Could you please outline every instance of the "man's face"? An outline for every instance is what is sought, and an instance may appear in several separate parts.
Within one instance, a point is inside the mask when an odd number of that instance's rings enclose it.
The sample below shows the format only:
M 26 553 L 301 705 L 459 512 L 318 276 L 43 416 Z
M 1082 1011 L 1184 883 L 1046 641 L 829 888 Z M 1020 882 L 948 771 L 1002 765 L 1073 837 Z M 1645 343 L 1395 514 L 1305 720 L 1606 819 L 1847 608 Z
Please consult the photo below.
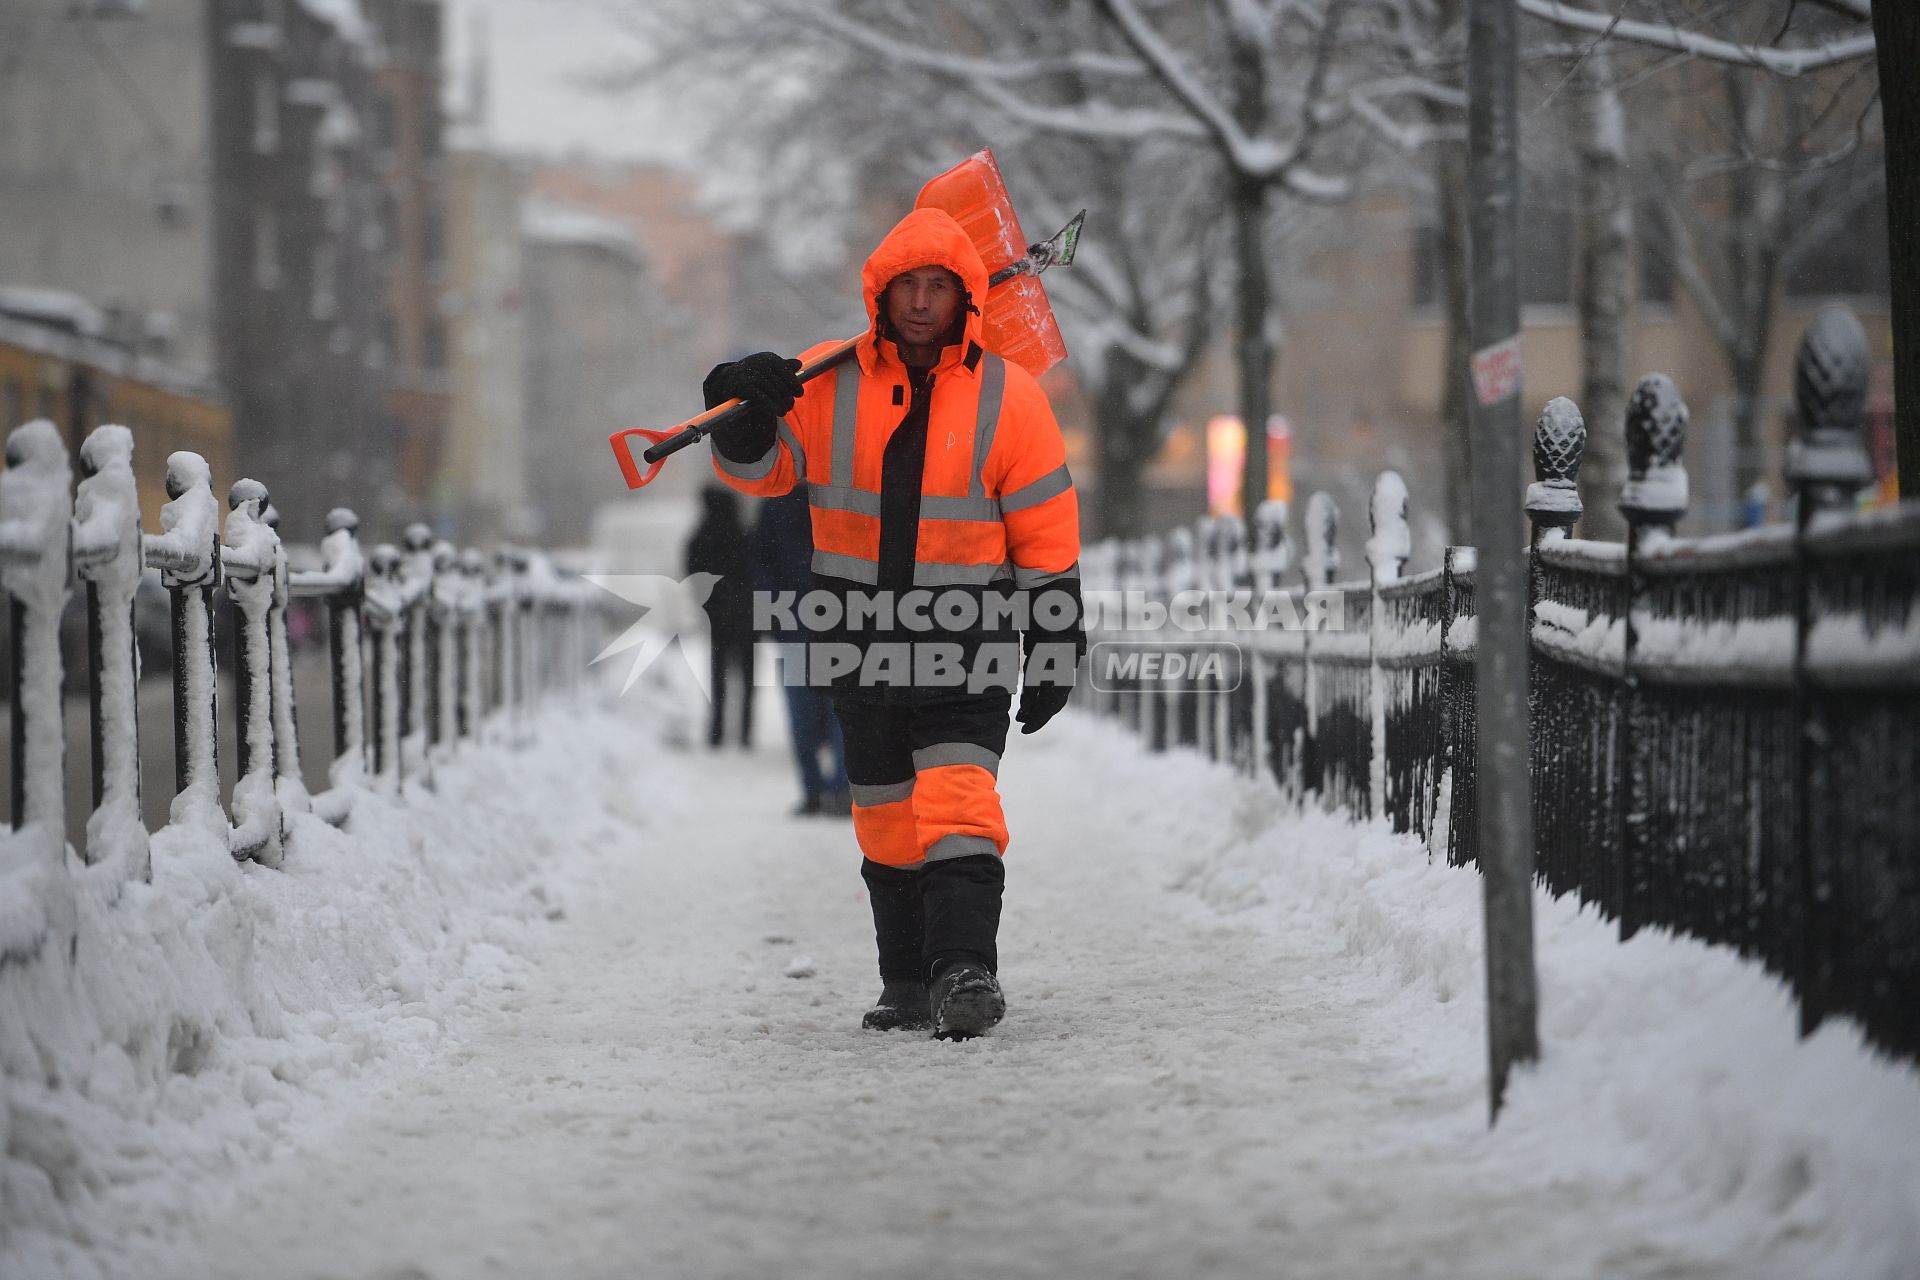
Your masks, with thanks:
M 958 277 L 944 268 L 929 266 L 903 273 L 890 282 L 884 296 L 888 320 L 899 342 L 912 346 L 927 346 L 941 342 L 952 330 L 962 302 L 963 288 Z

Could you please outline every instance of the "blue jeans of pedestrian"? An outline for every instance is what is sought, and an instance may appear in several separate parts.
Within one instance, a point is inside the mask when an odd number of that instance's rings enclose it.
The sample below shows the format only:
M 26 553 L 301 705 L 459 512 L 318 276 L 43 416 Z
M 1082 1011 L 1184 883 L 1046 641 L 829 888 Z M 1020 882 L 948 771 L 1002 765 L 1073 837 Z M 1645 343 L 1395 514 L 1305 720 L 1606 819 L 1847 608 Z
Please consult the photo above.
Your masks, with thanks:
M 838 719 L 832 714 L 829 698 L 824 690 L 800 684 L 785 685 L 785 691 L 792 738 L 805 798 L 822 800 L 848 790 L 843 739 Z M 823 768 L 821 758 L 822 747 L 831 747 L 830 767 Z

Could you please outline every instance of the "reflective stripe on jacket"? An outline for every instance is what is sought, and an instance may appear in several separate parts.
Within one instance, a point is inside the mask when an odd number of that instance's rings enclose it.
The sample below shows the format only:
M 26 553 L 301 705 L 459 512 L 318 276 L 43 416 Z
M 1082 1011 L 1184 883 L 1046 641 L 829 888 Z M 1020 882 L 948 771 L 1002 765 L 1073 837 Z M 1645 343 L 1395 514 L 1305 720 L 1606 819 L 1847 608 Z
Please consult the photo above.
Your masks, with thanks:
M 979 586 L 1006 579 L 1023 588 L 1078 572 L 1079 535 L 1077 502 L 1058 425 L 1045 395 L 1032 374 L 982 349 L 980 314 L 969 309 L 962 340 L 946 347 L 932 371 L 911 580 L 914 587 Z M 808 485 L 816 574 L 866 586 L 881 585 L 882 466 L 887 446 L 913 406 L 913 385 L 893 341 L 881 337 L 881 294 L 897 275 L 925 266 L 940 266 L 960 276 L 970 300 L 985 298 L 987 271 L 965 232 L 951 216 L 938 210 L 917 210 L 898 223 L 869 258 L 861 275 L 871 327 L 854 360 L 813 381 L 778 427 L 773 445 L 763 457 L 743 464 L 713 453 L 717 472 L 730 486 L 756 497 L 786 493 L 800 480 Z M 829 342 L 802 354 L 803 362 L 832 346 Z

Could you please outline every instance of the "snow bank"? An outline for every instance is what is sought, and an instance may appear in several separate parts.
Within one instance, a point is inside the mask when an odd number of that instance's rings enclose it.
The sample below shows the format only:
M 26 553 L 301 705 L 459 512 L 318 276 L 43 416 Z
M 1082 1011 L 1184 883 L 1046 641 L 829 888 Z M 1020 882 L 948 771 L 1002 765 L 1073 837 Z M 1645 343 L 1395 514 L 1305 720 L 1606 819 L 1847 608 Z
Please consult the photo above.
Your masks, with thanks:
M 1648 929 L 1622 945 L 1615 926 L 1573 900 L 1535 896 L 1543 1060 L 1514 1077 L 1503 1119 L 1476 1146 L 1448 1150 L 1467 1176 L 1575 1189 L 1615 1188 L 1616 1200 L 1582 1205 L 1592 1215 L 1590 1255 L 1560 1254 L 1540 1275 L 1643 1274 L 1630 1255 L 1609 1252 L 1639 1237 L 1697 1261 L 1703 1275 L 1906 1278 L 1920 1273 L 1920 1073 L 1877 1055 L 1850 1022 L 1830 1022 L 1803 1042 L 1792 996 L 1777 980 L 1730 952 Z M 1083 775 L 1127 779 L 1101 796 L 1108 823 L 1137 833 L 1144 844 L 1181 851 L 1165 881 L 1207 909 L 1267 931 L 1291 953 L 1336 955 L 1371 1001 L 1379 996 L 1396 1039 L 1419 1046 L 1433 1072 L 1463 1080 L 1486 1080 L 1480 881 L 1476 871 L 1432 863 L 1416 838 L 1287 805 L 1277 792 L 1182 751 L 1139 768 L 1137 743 L 1101 722 L 1076 719 L 1069 754 Z
M 406 801 L 362 791 L 346 832 L 296 813 L 281 870 L 233 861 L 221 837 L 197 826 L 170 826 L 152 837 L 153 883 L 111 881 L 100 868 L 71 870 L 80 904 L 73 948 L 49 946 L 34 961 L 0 967 L 0 1074 L 0 1276 L 142 1275 L 142 1239 L 103 1229 L 103 1223 L 157 1223 L 190 1216 L 205 1180 L 255 1165 L 283 1146 L 301 1094 L 338 1091 L 379 1059 L 424 1059 L 462 1010 L 520 982 L 534 932 L 565 913 L 561 869 L 582 849 L 618 848 L 630 838 L 594 799 L 628 766 L 632 701 L 616 721 L 604 713 L 554 712 L 529 750 L 474 752 L 438 771 L 438 791 L 409 790 Z

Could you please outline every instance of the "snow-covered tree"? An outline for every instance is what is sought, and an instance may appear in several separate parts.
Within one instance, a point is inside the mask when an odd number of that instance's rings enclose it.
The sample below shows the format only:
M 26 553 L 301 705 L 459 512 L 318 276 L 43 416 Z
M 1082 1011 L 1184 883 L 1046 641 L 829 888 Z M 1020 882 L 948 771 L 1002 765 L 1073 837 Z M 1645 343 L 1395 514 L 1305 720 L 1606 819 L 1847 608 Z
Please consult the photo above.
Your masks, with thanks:
M 1335 202 L 1350 196 L 1383 137 L 1397 147 L 1418 148 L 1428 126 L 1395 121 L 1398 103 L 1428 99 L 1456 105 L 1460 95 L 1373 57 L 1355 57 L 1378 20 L 1396 22 L 1428 0 L 1215 0 L 1199 5 L 1109 0 L 989 0 L 957 7 L 926 0 L 734 0 L 661 19 L 659 4 L 648 6 L 667 54 L 660 67 L 738 65 L 744 56 L 782 101 L 780 113 L 765 113 L 752 101 L 731 102 L 716 131 L 721 150 L 749 137 L 768 163 L 733 166 L 764 192 L 769 175 L 842 181 L 844 191 L 877 192 L 854 177 L 894 171 L 950 138 L 989 139 L 1009 176 L 1061 191 L 1100 191 L 1112 204 L 1062 198 L 1059 208 L 1094 207 L 1076 278 L 1048 285 L 1078 331 L 1094 338 L 1075 347 L 1102 423 L 1103 488 L 1113 489 L 1113 519 L 1130 519 L 1138 472 L 1157 447 L 1168 401 L 1206 336 L 1210 229 L 1216 210 L 1225 214 L 1241 414 L 1257 438 L 1270 412 L 1281 315 L 1270 243 L 1277 209 L 1294 202 Z M 1265 491 L 1265 452 L 1249 449 L 1248 493 Z M 912 170 L 924 177 L 973 148 L 967 144 Z M 756 117 L 776 127 L 769 137 L 750 123 Z M 805 156 L 824 150 L 824 164 L 813 170 Z
M 1633 158 L 1644 177 L 1636 194 L 1617 181 L 1618 151 L 1598 141 L 1609 111 L 1599 93 L 1588 102 L 1585 132 L 1589 245 L 1615 243 L 1617 234 L 1597 220 L 1627 218 L 1633 200 L 1645 207 L 1640 240 L 1665 263 L 1711 331 L 1732 376 L 1736 493 L 1762 479 L 1762 381 L 1783 282 L 1900 173 L 1892 130 L 1881 143 L 1876 86 L 1872 22 L 1897 6 L 1857 0 L 1789 0 L 1733 7 L 1696 0 L 1639 0 L 1606 13 L 1562 0 L 1520 0 L 1521 7 L 1555 34 L 1578 33 L 1572 59 L 1581 71 L 1601 56 L 1632 56 L 1642 95 L 1632 103 Z M 1608 356 L 1605 314 L 1624 295 L 1625 256 L 1583 296 L 1589 376 Z M 1910 233 L 1891 217 L 1896 279 Z M 1604 382 L 1587 409 L 1591 423 L 1613 406 Z M 1680 83 L 1676 95 L 1646 94 L 1644 85 Z M 1605 483 L 1592 465 L 1583 469 L 1583 487 Z M 1902 437 L 1902 462 L 1920 450 Z

